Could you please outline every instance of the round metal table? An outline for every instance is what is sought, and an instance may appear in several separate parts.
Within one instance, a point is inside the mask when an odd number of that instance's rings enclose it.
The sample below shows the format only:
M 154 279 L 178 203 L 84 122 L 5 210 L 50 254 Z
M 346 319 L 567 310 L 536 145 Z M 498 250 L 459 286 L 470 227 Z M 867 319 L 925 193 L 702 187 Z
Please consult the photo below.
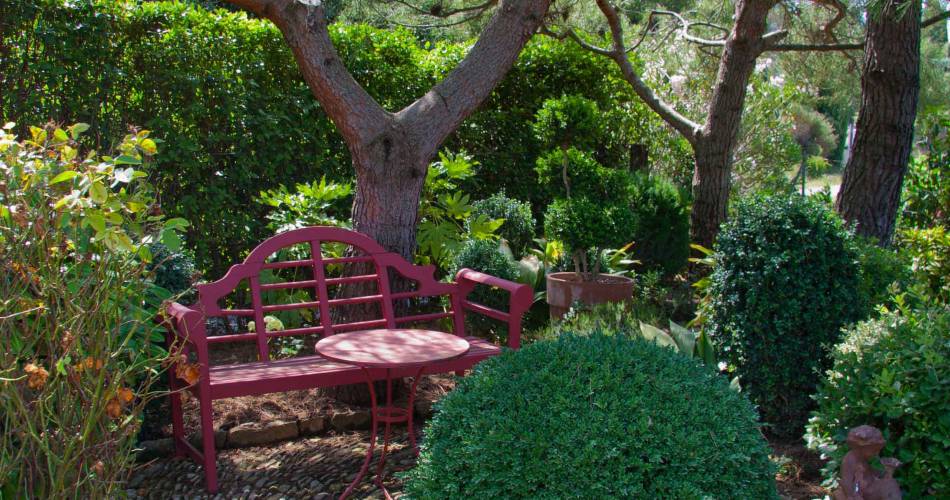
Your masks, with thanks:
M 428 330 L 408 329 L 373 329 L 332 335 L 321 340 L 315 346 L 316 352 L 327 359 L 360 367 L 365 375 L 371 398 L 372 427 L 368 452 L 360 471 L 355 479 L 343 493 L 339 499 L 345 499 L 363 478 L 368 470 L 374 451 L 379 421 L 385 423 L 383 450 L 377 469 L 375 482 L 387 499 L 391 498 L 382 483 L 382 474 L 388 449 L 391 424 L 407 422 L 410 446 L 418 453 L 413 426 L 413 404 L 417 385 L 424 369 L 431 364 L 456 358 L 466 353 L 471 346 L 465 339 L 448 333 Z M 403 370 L 408 368 L 416 370 L 408 397 L 407 408 L 395 407 L 392 402 L 392 371 L 396 369 Z M 387 393 L 385 406 L 378 406 L 371 369 L 385 369 Z

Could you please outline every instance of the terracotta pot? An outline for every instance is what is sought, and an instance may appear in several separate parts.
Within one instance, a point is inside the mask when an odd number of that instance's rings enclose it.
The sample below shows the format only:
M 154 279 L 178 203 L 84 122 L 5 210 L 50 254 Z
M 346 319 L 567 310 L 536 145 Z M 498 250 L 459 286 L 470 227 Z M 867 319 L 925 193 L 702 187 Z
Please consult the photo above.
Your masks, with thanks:
M 549 273 L 546 278 L 547 288 L 546 298 L 550 308 L 550 318 L 559 320 L 570 308 L 576 301 L 587 306 L 598 304 L 624 301 L 632 298 L 634 283 L 632 279 L 621 276 L 606 274 L 598 275 L 597 281 L 584 281 L 574 272 Z

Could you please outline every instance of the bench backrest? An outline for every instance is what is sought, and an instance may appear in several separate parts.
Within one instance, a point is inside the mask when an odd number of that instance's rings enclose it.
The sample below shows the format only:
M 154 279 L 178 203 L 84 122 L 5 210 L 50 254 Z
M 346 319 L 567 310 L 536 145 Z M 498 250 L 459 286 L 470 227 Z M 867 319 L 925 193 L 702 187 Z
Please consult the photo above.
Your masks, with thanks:
M 316 334 L 324 336 L 337 332 L 376 328 L 393 328 L 400 324 L 453 317 L 456 333 L 461 334 L 461 312 L 458 307 L 457 286 L 453 283 L 441 283 L 434 278 L 435 267 L 413 265 L 397 254 L 387 251 L 372 239 L 359 233 L 341 228 L 317 226 L 299 229 L 281 233 L 263 242 L 250 253 L 243 263 L 234 265 L 220 280 L 198 286 L 198 309 L 207 317 L 244 316 L 254 320 L 254 332 L 208 337 L 208 343 L 256 340 L 261 360 L 269 360 L 268 340 L 273 337 Z M 450 310 L 433 313 L 397 316 L 393 301 L 442 295 L 452 295 Z M 269 313 L 297 309 L 311 309 L 316 323 L 311 326 L 267 332 L 264 317 Z M 273 283 L 261 283 L 261 272 L 267 270 L 288 270 L 293 268 L 309 270 L 308 279 Z M 376 304 L 381 317 L 351 321 L 333 311 L 336 307 Z M 311 300 L 277 304 L 265 304 L 263 298 L 270 290 L 304 289 Z M 251 302 L 250 309 L 226 309 L 221 307 L 221 300 L 231 294 L 247 279 Z M 390 270 L 417 284 L 411 291 L 393 291 L 390 285 Z M 328 268 L 333 268 L 341 277 L 328 276 Z M 274 260 L 287 254 L 295 256 L 292 260 Z

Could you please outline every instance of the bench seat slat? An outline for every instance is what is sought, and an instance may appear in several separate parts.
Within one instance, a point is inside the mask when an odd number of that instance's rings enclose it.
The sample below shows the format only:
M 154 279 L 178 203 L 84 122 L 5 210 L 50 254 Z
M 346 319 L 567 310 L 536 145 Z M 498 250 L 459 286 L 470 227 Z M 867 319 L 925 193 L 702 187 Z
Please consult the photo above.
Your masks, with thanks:
M 314 355 L 270 362 L 259 362 L 230 365 L 211 366 L 210 373 L 211 399 L 255 395 L 293 390 L 299 390 L 365 382 L 365 375 L 359 367 L 330 361 L 318 355 Z M 471 344 L 470 350 L 460 358 L 431 365 L 425 370 L 425 374 L 450 372 L 467 369 L 484 359 L 501 353 L 501 348 L 483 339 L 472 337 L 465 337 Z M 407 368 L 393 371 L 393 375 L 402 377 L 414 375 L 416 368 Z M 374 379 L 385 379 L 385 371 L 381 369 L 371 369 L 371 374 Z

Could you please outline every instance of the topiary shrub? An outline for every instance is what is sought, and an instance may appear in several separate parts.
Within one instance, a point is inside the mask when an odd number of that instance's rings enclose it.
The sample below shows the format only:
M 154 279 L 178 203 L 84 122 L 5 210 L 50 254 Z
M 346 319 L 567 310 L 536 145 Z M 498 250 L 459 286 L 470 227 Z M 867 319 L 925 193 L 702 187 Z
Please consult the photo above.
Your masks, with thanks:
M 755 411 L 743 395 L 729 389 L 727 381 L 710 369 L 671 350 L 640 340 L 596 334 L 589 337 L 566 335 L 552 341 L 541 341 L 486 361 L 437 404 L 437 412 L 428 425 L 418 465 L 407 473 L 406 493 L 414 499 L 493 498 L 777 498 L 767 445 L 758 429 Z
M 633 175 L 630 187 L 630 205 L 634 215 L 634 222 L 631 227 L 631 233 L 624 232 L 627 240 L 635 242 L 633 249 L 634 258 L 640 261 L 645 268 L 662 270 L 666 275 L 672 275 L 683 269 L 686 265 L 689 253 L 689 215 L 686 204 L 679 190 L 670 182 L 661 178 L 638 173 Z
M 742 386 L 776 434 L 784 436 L 799 435 L 813 405 L 810 396 L 815 390 L 821 371 L 829 367 L 828 349 L 838 340 L 840 328 L 862 318 L 867 312 L 860 289 L 860 273 L 850 236 L 834 213 L 821 205 L 798 196 L 755 196 L 738 202 L 734 217 L 723 226 L 717 240 L 716 253 L 717 265 L 711 276 L 709 331 L 723 358 L 740 378 Z
M 517 264 L 499 249 L 498 242 L 494 240 L 467 240 L 455 257 L 452 273 L 453 275 L 463 268 L 468 268 L 504 279 L 512 281 L 516 281 L 520 274 Z M 506 340 L 507 334 L 507 328 L 500 328 L 501 324 L 491 319 L 478 315 L 467 315 L 466 320 L 466 327 L 470 333 L 490 337 L 496 340 Z M 477 286 L 470 295 L 470 299 L 477 303 L 501 310 L 507 310 L 509 296 L 506 292 L 483 286 Z
M 950 379 L 950 309 L 946 306 L 930 306 L 922 309 L 888 313 L 879 318 L 861 323 L 847 333 L 844 340 L 833 352 L 834 366 L 827 374 L 816 397 L 818 408 L 808 426 L 806 436 L 809 446 L 820 450 L 832 459 L 825 471 L 827 480 L 833 481 L 842 457 L 846 453 L 845 436 L 849 429 L 865 423 L 882 429 L 887 443 L 881 456 L 893 456 L 904 462 L 895 475 L 910 499 L 924 496 L 945 497 L 950 493 L 950 394 L 947 384 Z
M 535 221 L 531 213 L 531 207 L 529 203 L 510 198 L 502 191 L 486 199 L 477 201 L 473 204 L 472 217 L 481 215 L 491 219 L 504 219 L 502 226 L 497 230 L 497 234 L 506 240 L 515 258 L 519 259 L 526 254 L 534 238 L 534 231 Z

